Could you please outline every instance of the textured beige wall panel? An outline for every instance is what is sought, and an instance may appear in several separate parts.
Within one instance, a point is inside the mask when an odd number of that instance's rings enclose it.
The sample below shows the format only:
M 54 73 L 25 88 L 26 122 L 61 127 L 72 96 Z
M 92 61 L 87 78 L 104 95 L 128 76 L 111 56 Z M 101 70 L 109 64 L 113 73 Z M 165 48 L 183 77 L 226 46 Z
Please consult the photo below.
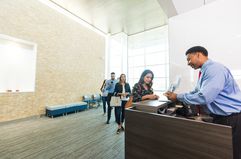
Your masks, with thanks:
M 6 121 L 38 115 L 45 113 L 45 105 L 63 104 L 80 101 L 83 94 L 88 94 L 99 93 L 99 89 L 104 77 L 104 70 L 105 40 L 103 36 L 99 35 L 92 31 L 87 29 L 76 22 L 48 7 L 36 0 L 0 0 L 0 34 L 4 34 L 25 40 L 37 43 L 37 55 L 35 92 L 29 93 L 0 93 L 0 121 Z

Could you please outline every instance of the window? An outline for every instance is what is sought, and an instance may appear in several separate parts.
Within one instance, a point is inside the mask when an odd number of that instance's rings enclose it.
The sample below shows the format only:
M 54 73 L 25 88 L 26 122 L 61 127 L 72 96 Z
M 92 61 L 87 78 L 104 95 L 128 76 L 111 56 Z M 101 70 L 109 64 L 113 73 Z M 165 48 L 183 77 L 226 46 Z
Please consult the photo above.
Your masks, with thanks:
M 36 44 L 4 35 L 0 35 L 0 92 L 33 92 L 35 87 L 35 79 L 36 59 Z
M 127 80 L 132 88 L 136 82 L 137 83 L 139 79 L 141 74 L 145 69 L 149 69 L 153 71 L 155 77 L 153 83 L 153 87 L 155 92 L 164 92 L 169 84 L 169 65 L 168 42 L 168 30 L 167 26 L 158 28 L 154 29 L 137 34 L 129 36 L 123 33 L 117 34 L 113 36 L 109 37 L 109 46 L 108 59 L 107 77 L 109 78 L 111 72 L 115 72 L 117 78 L 121 73 L 125 73 L 127 76 Z
M 159 28 L 148 31 L 147 31 L 134 35 L 128 37 L 128 76 L 129 82 L 132 86 L 136 83 L 137 83 L 139 79 L 141 74 L 144 70 L 145 69 L 149 69 L 153 71 L 155 77 L 153 83 L 153 87 L 154 91 L 158 92 L 162 92 L 166 90 L 169 83 L 169 65 L 168 42 L 168 33 L 167 26 Z
M 117 34 L 108 38 L 109 43 L 109 47 L 108 59 L 107 63 L 108 63 L 107 75 L 105 76 L 108 78 L 110 78 L 110 74 L 111 72 L 115 72 L 117 79 L 121 73 L 125 73 L 126 75 L 127 69 L 127 35 L 123 33 L 118 33 L 120 34 Z

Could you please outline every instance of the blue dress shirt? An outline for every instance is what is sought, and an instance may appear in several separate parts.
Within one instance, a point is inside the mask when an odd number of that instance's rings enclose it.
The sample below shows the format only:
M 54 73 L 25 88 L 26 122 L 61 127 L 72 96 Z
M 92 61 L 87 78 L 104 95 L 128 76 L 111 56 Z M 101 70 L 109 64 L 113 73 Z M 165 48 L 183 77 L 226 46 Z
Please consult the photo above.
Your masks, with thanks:
M 117 82 L 117 80 L 110 80 L 112 79 L 106 81 L 106 87 L 105 88 L 108 92 L 109 93 L 114 93 L 115 86 Z
M 177 97 L 178 100 L 187 104 L 195 105 L 199 105 L 206 106 L 210 112 L 208 112 L 217 115 L 227 116 L 233 113 L 239 113 L 241 110 L 241 92 L 230 71 L 230 70 L 221 64 L 218 63 L 211 60 L 207 60 L 201 67 L 201 76 L 197 83 L 196 88 L 191 93 L 178 94 Z

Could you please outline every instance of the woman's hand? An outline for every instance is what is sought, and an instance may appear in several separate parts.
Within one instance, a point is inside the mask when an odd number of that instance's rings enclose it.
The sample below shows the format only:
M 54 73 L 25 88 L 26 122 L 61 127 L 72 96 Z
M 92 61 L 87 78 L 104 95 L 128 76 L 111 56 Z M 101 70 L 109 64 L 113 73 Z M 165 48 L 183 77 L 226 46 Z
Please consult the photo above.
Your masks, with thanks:
M 154 100 L 159 98 L 160 97 L 154 94 L 149 94 L 151 95 L 146 95 L 142 97 L 143 100 L 150 99 L 150 100 Z
M 125 97 L 129 95 L 129 93 L 127 92 L 125 93 L 124 94 Z
M 160 97 L 158 95 L 154 94 L 152 94 L 151 99 L 154 99 L 152 100 L 157 99 Z
M 128 93 L 128 91 L 127 93 L 118 93 L 117 95 L 125 97 L 130 94 Z

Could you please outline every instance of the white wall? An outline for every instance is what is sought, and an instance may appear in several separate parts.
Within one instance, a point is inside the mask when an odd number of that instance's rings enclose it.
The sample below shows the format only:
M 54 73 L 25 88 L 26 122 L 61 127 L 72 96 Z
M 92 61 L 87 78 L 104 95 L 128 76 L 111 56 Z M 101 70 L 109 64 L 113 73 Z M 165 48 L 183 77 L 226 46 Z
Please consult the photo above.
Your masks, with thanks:
M 187 66 L 185 51 L 191 47 L 196 45 L 200 45 L 206 47 L 209 52 L 209 57 L 214 60 L 222 63 L 233 71 L 241 71 L 241 61 L 240 57 L 241 53 L 241 0 L 219 0 L 212 3 L 210 3 L 200 8 L 191 11 L 181 15 L 179 15 L 169 19 L 169 33 L 170 69 L 170 80 L 173 80 L 177 74 L 180 74 L 182 77 L 181 87 L 180 85 L 179 91 L 186 91 L 192 89 L 196 82 L 197 76 L 197 72 L 192 70 L 191 68 Z M 241 87 L 241 80 L 240 78 L 236 80 Z
M 37 49 L 36 68 L 35 92 L 16 92 L 0 93 L 0 121 L 6 121 L 38 115 L 45 113 L 45 106 L 50 105 L 64 104 L 77 102 L 81 100 L 83 95 L 98 93 L 101 84 L 104 78 L 105 54 L 105 37 L 85 27 L 68 16 L 64 15 L 36 0 L 0 0 L 0 34 L 3 34 L 20 39 L 33 42 L 38 45 Z

